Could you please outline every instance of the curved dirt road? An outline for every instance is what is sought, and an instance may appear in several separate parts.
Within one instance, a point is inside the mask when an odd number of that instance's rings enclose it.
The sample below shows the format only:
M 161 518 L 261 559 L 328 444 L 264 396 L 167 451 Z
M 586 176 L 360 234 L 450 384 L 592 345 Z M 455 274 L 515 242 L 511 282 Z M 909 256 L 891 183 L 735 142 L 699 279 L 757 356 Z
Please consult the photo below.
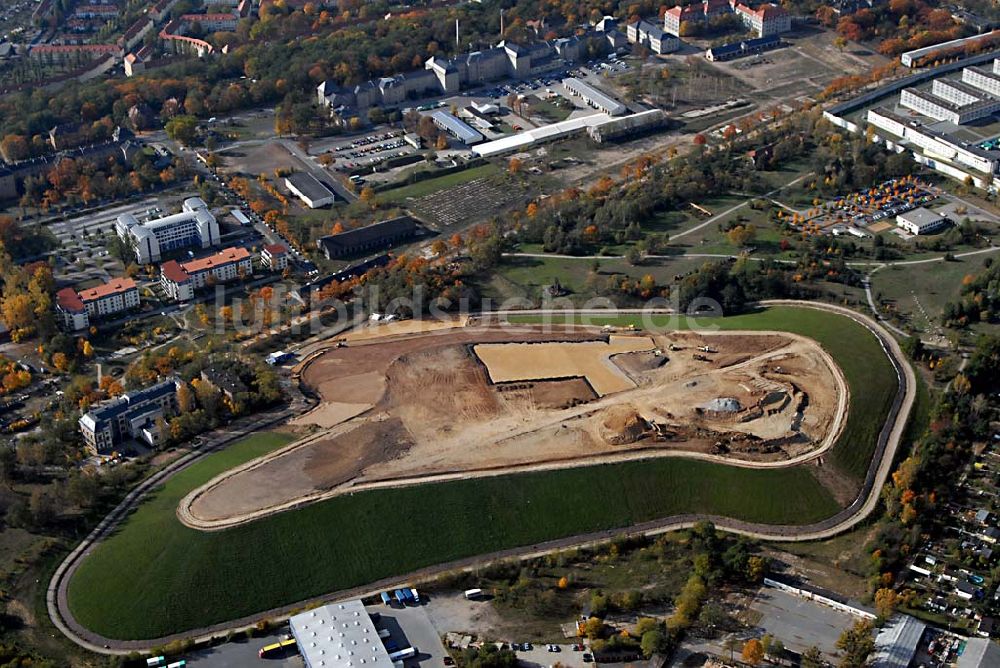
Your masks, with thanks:
M 860 491 L 854 502 L 830 518 L 808 525 L 766 525 L 701 514 L 680 515 L 613 530 L 575 536 L 478 556 L 435 566 L 337 593 L 336 598 L 356 598 L 406 582 L 417 582 L 431 578 L 443 572 L 481 567 L 485 563 L 500 559 L 527 558 L 557 550 L 603 542 L 624 533 L 653 535 L 690 527 L 700 521 L 711 521 L 720 529 L 762 540 L 807 541 L 827 538 L 850 529 L 870 515 L 879 502 L 879 491 L 889 475 L 894 458 L 899 448 L 915 398 L 916 378 L 897 342 L 881 325 L 869 317 L 840 306 L 791 300 L 771 300 L 764 305 L 785 305 L 830 311 L 853 319 L 876 335 L 897 373 L 898 389 L 879 435 L 873 456 Z M 332 600 L 332 595 L 325 595 L 222 624 L 144 641 L 122 641 L 106 638 L 83 627 L 71 615 L 66 594 L 68 583 L 81 560 L 126 517 L 128 513 L 150 491 L 197 459 L 193 458 L 142 483 L 60 564 L 49 584 L 47 602 L 49 615 L 61 632 L 77 644 L 91 651 L 108 654 L 124 654 L 134 651 L 146 651 L 174 640 L 187 639 L 206 641 L 229 631 L 247 628 L 261 618 L 283 618 L 309 603 Z M 567 311 L 555 312 L 521 311 L 510 313 L 499 312 L 483 313 L 484 316 L 500 317 L 510 314 L 566 315 Z M 621 310 L 617 313 L 652 313 L 651 311 Z

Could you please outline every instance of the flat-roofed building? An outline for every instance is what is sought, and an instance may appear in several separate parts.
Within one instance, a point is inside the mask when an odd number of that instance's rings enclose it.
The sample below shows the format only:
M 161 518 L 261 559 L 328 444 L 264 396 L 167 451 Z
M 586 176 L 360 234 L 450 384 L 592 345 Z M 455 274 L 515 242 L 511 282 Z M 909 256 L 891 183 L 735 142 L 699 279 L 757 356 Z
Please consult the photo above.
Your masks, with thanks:
M 311 209 L 320 208 L 332 204 L 335 200 L 334 193 L 310 173 L 302 172 L 297 172 L 285 178 L 285 186 Z
M 939 231 L 948 224 L 948 220 L 942 216 L 930 210 L 923 207 L 919 207 L 897 215 L 896 220 L 898 226 L 905 231 L 913 235 L 929 234 Z
M 988 94 L 996 97 L 1000 97 L 1000 75 L 987 68 L 972 66 L 963 69 L 962 76 L 962 81 Z
M 449 112 L 441 110 L 436 110 L 429 115 L 437 127 L 447 132 L 466 145 L 470 146 L 480 142 L 484 139 L 483 135 L 461 120 Z
M 627 113 L 627 107 L 623 104 L 592 86 L 581 80 L 576 78 L 567 78 L 562 81 L 565 88 L 572 94 L 581 97 L 588 105 L 606 113 L 612 116 L 619 116 Z
M 407 240 L 415 236 L 418 230 L 417 221 L 409 216 L 402 216 L 363 227 L 319 238 L 316 243 L 329 260 L 388 248 L 401 241 Z
M 988 98 L 965 104 L 957 104 L 934 93 L 908 87 L 901 92 L 900 105 L 939 121 L 946 121 L 959 125 L 975 121 L 990 116 L 1000 110 L 1000 100 Z M 956 90 L 955 86 L 949 86 L 949 90 Z
M 359 599 L 341 603 L 331 604 L 292 616 L 289 620 L 289 625 L 306 668 L 393 668 L 394 664 L 371 617 Z
M 172 260 L 161 265 L 161 273 L 160 282 L 168 296 L 177 301 L 184 301 L 192 299 L 196 291 L 209 284 L 224 283 L 248 276 L 252 273 L 251 255 L 247 249 L 241 247 L 225 249 L 213 255 L 181 263 Z
M 157 418 L 164 418 L 177 412 L 176 379 L 170 378 L 141 390 L 127 393 L 91 409 L 79 419 L 79 426 L 87 449 L 94 454 L 103 454 L 109 452 L 130 438 L 142 440 L 153 446 L 161 436 L 156 426 Z
M 191 247 L 206 248 L 219 244 L 220 236 L 218 223 L 204 201 L 196 196 L 183 201 L 182 212 L 158 219 L 140 223 L 132 213 L 120 215 L 117 219 L 115 228 L 119 237 L 133 248 L 138 264 L 147 264 L 161 260 L 164 254 L 177 250 Z
M 90 321 L 138 307 L 140 303 L 139 291 L 134 280 L 126 277 L 114 279 L 105 284 L 77 292 L 72 288 L 64 288 L 57 293 L 57 310 L 62 317 L 62 325 L 71 332 L 89 327 Z
M 947 161 L 961 168 L 970 168 L 980 173 L 993 174 L 1000 164 L 1000 151 L 985 149 L 973 143 L 964 141 L 926 126 L 919 119 L 905 117 L 885 108 L 870 109 L 867 114 L 868 123 L 895 136 L 890 140 L 898 144 L 907 145 L 917 153 L 923 153 L 939 167 Z M 900 142 L 895 137 L 905 141 Z

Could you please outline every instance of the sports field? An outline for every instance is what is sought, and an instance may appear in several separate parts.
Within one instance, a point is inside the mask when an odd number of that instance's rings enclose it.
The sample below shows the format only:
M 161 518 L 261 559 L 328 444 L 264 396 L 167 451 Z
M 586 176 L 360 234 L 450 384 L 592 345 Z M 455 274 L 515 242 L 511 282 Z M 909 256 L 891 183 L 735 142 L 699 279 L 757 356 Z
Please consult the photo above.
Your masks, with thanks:
M 259 434 L 203 460 L 170 479 L 81 564 L 69 585 L 69 605 L 76 619 L 91 630 L 112 638 L 141 639 L 158 637 L 232 619 L 438 563 L 597 530 L 612 529 L 692 510 L 765 523 L 810 523 L 834 514 L 839 504 L 806 468 L 755 470 L 681 459 L 651 460 L 365 492 L 340 497 L 218 532 L 203 532 L 187 528 L 175 517 L 177 503 L 185 494 L 221 472 L 287 443 L 285 435 Z M 826 346 L 845 372 L 852 394 L 852 407 L 845 433 L 833 452 L 838 464 L 851 471 L 863 472 L 894 389 L 894 376 L 873 335 L 848 319 L 824 312 L 784 307 L 720 322 L 726 329 L 782 329 L 813 337 Z

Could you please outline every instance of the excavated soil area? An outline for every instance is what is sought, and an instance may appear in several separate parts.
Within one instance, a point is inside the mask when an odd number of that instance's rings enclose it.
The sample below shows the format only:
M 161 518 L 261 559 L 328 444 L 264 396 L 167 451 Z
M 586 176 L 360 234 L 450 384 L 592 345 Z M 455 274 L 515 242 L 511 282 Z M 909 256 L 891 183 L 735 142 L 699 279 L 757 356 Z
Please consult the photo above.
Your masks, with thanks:
M 235 521 L 335 494 L 376 487 L 676 454 L 721 458 L 746 466 L 780 465 L 820 452 L 833 443 L 847 414 L 846 382 L 827 354 L 812 340 L 784 333 L 723 333 L 611 334 L 583 328 L 555 334 L 526 326 L 464 328 L 391 340 L 363 340 L 326 351 L 304 366 L 300 381 L 324 399 L 318 407 L 295 421 L 299 426 L 312 425 L 313 433 L 290 446 L 220 476 L 188 497 L 185 513 L 204 523 Z

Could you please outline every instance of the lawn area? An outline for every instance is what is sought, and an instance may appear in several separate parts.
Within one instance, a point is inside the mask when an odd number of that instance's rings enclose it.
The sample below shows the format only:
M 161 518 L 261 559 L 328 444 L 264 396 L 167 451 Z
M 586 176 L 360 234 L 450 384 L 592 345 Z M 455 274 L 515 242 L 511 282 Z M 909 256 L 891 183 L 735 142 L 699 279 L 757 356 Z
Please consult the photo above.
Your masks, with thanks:
M 812 309 L 783 306 L 773 307 L 757 312 L 720 318 L 689 318 L 682 316 L 646 316 L 652 326 L 673 329 L 715 328 L 723 330 L 777 330 L 795 333 L 813 338 L 829 352 L 844 372 L 851 396 L 850 412 L 843 433 L 831 453 L 830 460 L 842 471 L 860 481 L 867 470 L 879 432 L 896 390 L 896 379 L 890 362 L 883 352 L 875 336 L 859 324 L 842 316 Z M 606 324 L 644 326 L 643 316 L 626 314 L 607 318 L 588 317 L 588 323 L 599 326 Z M 539 318 L 532 316 L 511 316 L 510 322 L 537 322 Z
M 69 584 L 69 604 L 78 621 L 95 632 L 121 639 L 150 638 L 216 623 L 442 562 L 599 530 L 611 530 L 684 512 L 702 512 L 765 523 L 810 523 L 834 514 L 839 506 L 806 467 L 771 470 L 753 470 L 685 459 L 662 459 L 373 491 L 336 498 L 220 532 L 200 532 L 182 526 L 174 512 L 183 495 L 225 470 L 282 445 L 289 437 L 281 434 L 259 434 L 204 459 L 175 476 L 144 501 L 114 535 L 91 552 Z M 872 334 L 842 317 L 821 312 L 784 307 L 723 320 L 719 324 L 731 329 L 783 329 L 809 335 L 826 344 L 845 370 L 855 397 L 845 436 L 834 457 L 846 469 L 863 471 L 892 393 L 893 378 Z
M 605 278 L 613 274 L 623 274 L 638 280 L 649 273 L 660 285 L 671 283 L 675 275 L 690 272 L 700 267 L 706 262 L 705 258 L 679 258 L 649 260 L 638 266 L 632 266 L 622 259 L 595 256 L 570 259 L 554 257 L 506 257 L 490 281 L 481 287 L 481 294 L 498 302 L 510 298 L 526 298 L 533 301 L 541 301 L 543 286 L 551 285 L 557 280 L 570 294 L 566 296 L 574 303 L 581 304 L 598 296 L 594 286 L 587 286 L 587 278 L 596 260 L 599 264 L 599 276 Z M 539 252 L 533 248 L 521 248 L 523 252 Z
M 419 198 L 450 187 L 466 183 L 473 180 L 498 174 L 500 170 L 497 166 L 491 163 L 486 164 L 418 182 L 413 184 L 390 189 L 379 193 L 376 198 L 379 204 L 401 204 L 411 198 Z
M 947 302 L 957 300 L 960 295 L 963 278 L 968 274 L 979 274 L 983 269 L 983 258 L 974 256 L 967 258 L 958 258 L 954 261 L 890 266 L 876 272 L 872 278 L 872 288 L 876 295 L 895 302 L 895 309 L 904 320 L 918 331 L 931 334 L 940 325 L 944 307 Z

